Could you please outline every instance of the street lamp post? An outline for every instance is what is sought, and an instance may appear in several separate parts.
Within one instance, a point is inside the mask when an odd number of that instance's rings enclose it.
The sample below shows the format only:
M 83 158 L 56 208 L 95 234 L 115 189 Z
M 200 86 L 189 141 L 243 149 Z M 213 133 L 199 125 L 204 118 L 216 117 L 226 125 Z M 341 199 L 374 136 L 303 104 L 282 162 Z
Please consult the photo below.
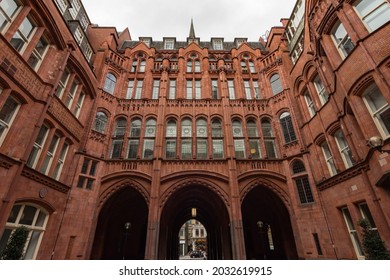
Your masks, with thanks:
M 124 225 L 125 233 L 125 237 L 123 245 L 123 251 L 122 258 L 124 261 L 125 257 L 126 246 L 127 244 L 128 234 L 131 227 L 131 223 L 130 222 L 126 222 Z

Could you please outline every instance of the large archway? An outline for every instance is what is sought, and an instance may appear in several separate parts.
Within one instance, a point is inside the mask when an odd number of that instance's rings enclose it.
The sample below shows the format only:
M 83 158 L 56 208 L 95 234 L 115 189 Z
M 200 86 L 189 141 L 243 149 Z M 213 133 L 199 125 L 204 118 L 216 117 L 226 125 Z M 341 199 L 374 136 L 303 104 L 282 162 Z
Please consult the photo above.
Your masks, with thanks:
M 194 218 L 204 225 L 207 232 L 207 253 L 208 259 L 232 259 L 232 254 L 229 221 L 229 215 L 224 202 L 216 193 L 207 187 L 195 184 L 186 186 L 180 188 L 171 195 L 165 204 L 161 214 L 158 259 L 178 259 L 179 255 L 178 238 L 180 229 L 185 222 Z M 193 209 L 196 209 L 196 216 Z
M 99 215 L 91 256 L 91 259 L 144 259 L 145 253 L 146 236 L 148 213 L 148 206 L 141 194 L 132 187 L 124 187 L 110 197 L 103 207 Z
M 242 203 L 242 211 L 246 253 L 247 259 L 297 259 L 298 257 L 291 225 L 289 213 L 284 203 L 273 191 L 266 187 L 262 186 L 257 186 L 250 191 L 245 197 Z

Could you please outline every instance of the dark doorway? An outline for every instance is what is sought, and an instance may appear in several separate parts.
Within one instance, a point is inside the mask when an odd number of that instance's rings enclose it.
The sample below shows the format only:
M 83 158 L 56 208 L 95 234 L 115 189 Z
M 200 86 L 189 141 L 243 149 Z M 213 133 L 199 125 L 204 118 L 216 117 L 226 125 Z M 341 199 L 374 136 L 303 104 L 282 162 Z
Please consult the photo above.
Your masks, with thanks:
M 107 201 L 100 212 L 92 250 L 91 259 L 109 259 L 113 260 L 126 259 L 144 259 L 145 253 L 146 235 L 148 212 L 148 206 L 140 193 L 131 187 L 127 187 L 121 189 L 116 193 Z
M 232 259 L 230 232 L 229 223 L 229 216 L 225 205 L 221 198 L 216 193 L 205 186 L 197 185 L 193 185 L 183 187 L 176 191 L 168 200 L 164 206 L 161 216 L 159 242 L 159 246 L 158 259 L 179 259 L 179 232 L 183 224 L 190 219 L 195 219 L 202 223 L 207 232 L 207 249 L 206 251 L 208 259 Z M 193 209 L 196 209 L 195 214 Z
M 245 241 L 246 253 L 247 259 L 296 259 L 298 257 L 291 225 L 290 218 L 287 208 L 279 197 L 272 191 L 266 187 L 258 186 L 251 190 L 246 196 L 242 204 L 242 211 Z

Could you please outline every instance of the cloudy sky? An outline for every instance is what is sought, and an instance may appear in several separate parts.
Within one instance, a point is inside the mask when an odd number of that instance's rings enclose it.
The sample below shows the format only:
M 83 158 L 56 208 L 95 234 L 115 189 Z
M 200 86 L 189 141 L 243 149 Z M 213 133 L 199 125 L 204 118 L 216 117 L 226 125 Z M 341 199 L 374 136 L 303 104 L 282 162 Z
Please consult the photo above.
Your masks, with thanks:
M 115 26 L 119 32 L 128 27 L 133 40 L 137 40 L 141 36 L 151 37 L 155 40 L 160 40 L 164 37 L 174 37 L 183 42 L 188 37 L 191 18 L 193 18 L 196 36 L 203 41 L 207 41 L 212 37 L 223 37 L 227 41 L 232 41 L 236 37 L 246 37 L 250 41 L 257 41 L 260 36 L 265 34 L 273 26 L 281 26 L 280 19 L 289 17 L 295 4 L 296 0 L 129 0 L 82 0 L 91 21 L 101 26 Z

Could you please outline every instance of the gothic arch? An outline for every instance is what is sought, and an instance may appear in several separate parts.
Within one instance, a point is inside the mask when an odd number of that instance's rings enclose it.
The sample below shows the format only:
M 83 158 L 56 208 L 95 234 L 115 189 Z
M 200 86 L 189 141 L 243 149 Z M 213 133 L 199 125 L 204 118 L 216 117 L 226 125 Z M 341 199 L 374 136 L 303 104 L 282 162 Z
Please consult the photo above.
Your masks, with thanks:
M 97 209 L 101 209 L 104 204 L 116 193 L 120 190 L 124 188 L 132 188 L 139 192 L 141 194 L 145 201 L 147 205 L 149 205 L 149 201 L 150 195 L 146 188 L 141 184 L 131 179 L 125 179 L 115 183 L 100 194 L 97 206 Z
M 220 187 L 216 184 L 210 180 L 193 176 L 191 178 L 187 178 L 179 181 L 173 184 L 161 195 L 160 204 L 160 209 L 162 209 L 171 196 L 177 191 L 188 186 L 197 185 L 205 187 L 210 190 L 217 194 L 224 203 L 228 209 L 230 205 L 229 200 L 229 195 Z M 181 175 L 183 175 L 182 172 Z
M 288 193 L 286 190 L 286 183 L 284 182 L 281 184 L 277 184 L 266 178 L 263 178 L 266 176 L 257 176 L 257 177 L 253 179 L 245 185 L 242 189 L 240 193 L 240 198 L 241 202 L 243 201 L 250 191 L 259 186 L 263 186 L 264 187 L 276 194 L 283 202 L 289 211 L 290 213 L 291 203 L 290 198 Z M 284 187 L 280 186 L 284 184 Z

